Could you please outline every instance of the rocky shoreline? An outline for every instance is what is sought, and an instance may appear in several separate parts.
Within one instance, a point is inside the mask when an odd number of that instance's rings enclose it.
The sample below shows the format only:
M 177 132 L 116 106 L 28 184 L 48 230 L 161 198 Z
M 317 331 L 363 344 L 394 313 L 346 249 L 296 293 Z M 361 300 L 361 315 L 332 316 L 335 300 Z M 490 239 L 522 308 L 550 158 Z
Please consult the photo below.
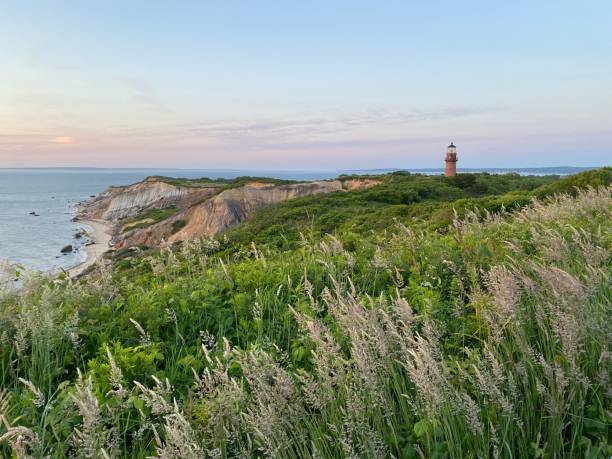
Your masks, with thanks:
M 75 220 L 92 229 L 86 233 L 89 240 L 83 247 L 86 253 L 86 260 L 66 270 L 69 277 L 74 278 L 80 276 L 98 261 L 110 248 L 111 235 L 110 226 L 104 220 Z

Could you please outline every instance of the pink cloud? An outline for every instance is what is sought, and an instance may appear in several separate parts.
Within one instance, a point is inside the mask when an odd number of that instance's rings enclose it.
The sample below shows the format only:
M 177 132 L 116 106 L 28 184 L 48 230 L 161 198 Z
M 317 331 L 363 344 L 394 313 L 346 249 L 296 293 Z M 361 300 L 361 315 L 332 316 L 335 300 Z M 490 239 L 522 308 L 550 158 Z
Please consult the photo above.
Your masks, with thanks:
M 73 137 L 69 136 L 59 136 L 54 138 L 54 143 L 56 144 L 65 145 L 69 145 L 75 143 L 75 139 Z

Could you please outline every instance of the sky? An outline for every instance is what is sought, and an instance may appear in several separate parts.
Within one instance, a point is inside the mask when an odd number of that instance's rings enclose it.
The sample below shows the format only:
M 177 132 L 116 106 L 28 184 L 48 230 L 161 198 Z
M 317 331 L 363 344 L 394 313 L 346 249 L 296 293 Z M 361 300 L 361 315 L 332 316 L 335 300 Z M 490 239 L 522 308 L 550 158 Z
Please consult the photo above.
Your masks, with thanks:
M 0 1 L 0 167 L 81 166 L 323 170 L 330 169 L 442 167 L 445 148 L 451 140 L 457 145 L 459 167 L 611 166 L 612 160 L 612 1 L 596 1 L 331 1 L 96 1 Z

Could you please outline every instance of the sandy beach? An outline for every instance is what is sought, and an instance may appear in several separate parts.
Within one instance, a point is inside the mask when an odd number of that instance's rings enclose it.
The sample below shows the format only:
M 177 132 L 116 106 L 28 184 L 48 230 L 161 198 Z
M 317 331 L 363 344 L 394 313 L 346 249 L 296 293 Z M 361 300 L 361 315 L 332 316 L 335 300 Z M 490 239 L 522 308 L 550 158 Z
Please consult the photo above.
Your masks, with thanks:
M 109 233 L 109 225 L 105 222 L 101 220 L 83 220 L 78 222 L 92 229 L 87 232 L 88 237 L 93 244 L 84 246 L 87 256 L 85 261 L 67 270 L 69 277 L 73 278 L 78 276 L 95 263 L 103 254 L 109 250 L 109 243 L 111 239 L 111 235 Z

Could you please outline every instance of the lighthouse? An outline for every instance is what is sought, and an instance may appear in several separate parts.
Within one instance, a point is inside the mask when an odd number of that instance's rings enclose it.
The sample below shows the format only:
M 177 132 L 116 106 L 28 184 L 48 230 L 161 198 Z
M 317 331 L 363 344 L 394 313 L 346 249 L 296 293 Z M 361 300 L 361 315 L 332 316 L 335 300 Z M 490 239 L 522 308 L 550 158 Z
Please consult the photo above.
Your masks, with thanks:
M 446 164 L 445 171 L 445 177 L 452 177 L 456 175 L 456 164 L 458 160 L 456 150 L 456 146 L 452 143 L 447 147 L 445 160 Z

